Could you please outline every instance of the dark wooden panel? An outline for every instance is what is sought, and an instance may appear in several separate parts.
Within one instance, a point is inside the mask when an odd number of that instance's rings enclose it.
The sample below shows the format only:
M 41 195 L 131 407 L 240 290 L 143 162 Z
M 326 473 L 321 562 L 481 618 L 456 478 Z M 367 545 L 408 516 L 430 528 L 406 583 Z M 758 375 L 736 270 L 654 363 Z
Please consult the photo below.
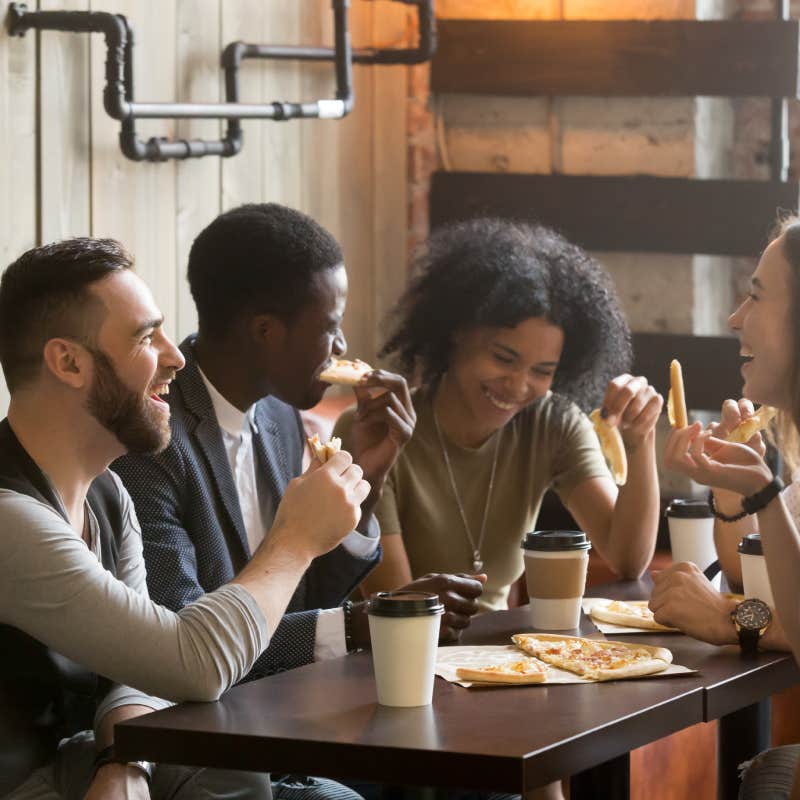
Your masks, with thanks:
M 798 206 L 798 184 L 768 181 L 702 180 L 671 178 L 500 174 L 495 173 L 438 172 L 434 174 L 430 200 L 432 225 L 483 215 L 538 221 L 555 228 L 583 247 L 596 250 L 755 256 L 762 250 L 779 208 L 796 210 Z
M 741 22 L 737 21 L 499 21 L 443 20 L 439 26 L 439 44 L 433 64 L 432 83 L 434 91 L 519 95 L 565 94 L 615 96 L 659 95 L 798 96 L 798 21 Z
M 645 375 L 665 399 L 669 390 L 669 366 L 672 359 L 677 358 L 682 366 L 688 409 L 719 411 L 724 399 L 741 397 L 742 381 L 740 373 L 739 342 L 735 337 L 724 337 L 637 333 L 633 335 L 634 355 L 634 373 Z

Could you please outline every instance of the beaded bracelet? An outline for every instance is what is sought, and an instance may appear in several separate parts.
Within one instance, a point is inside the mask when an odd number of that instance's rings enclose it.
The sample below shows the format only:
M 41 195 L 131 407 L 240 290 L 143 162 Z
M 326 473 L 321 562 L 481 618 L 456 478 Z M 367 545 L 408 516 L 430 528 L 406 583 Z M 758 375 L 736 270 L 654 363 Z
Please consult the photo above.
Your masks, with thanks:
M 780 477 L 775 476 L 768 484 L 756 493 L 742 498 L 742 511 L 733 515 L 727 515 L 717 510 L 714 501 L 713 491 L 709 491 L 709 506 L 713 516 L 727 523 L 738 521 L 765 508 L 784 488 L 784 484 Z

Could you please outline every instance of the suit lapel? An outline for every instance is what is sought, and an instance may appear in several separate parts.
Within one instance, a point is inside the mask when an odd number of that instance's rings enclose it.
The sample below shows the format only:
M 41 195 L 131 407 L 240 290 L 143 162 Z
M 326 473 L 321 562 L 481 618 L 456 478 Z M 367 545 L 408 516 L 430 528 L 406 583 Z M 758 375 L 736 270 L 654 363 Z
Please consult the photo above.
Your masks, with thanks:
M 259 466 L 263 471 L 270 494 L 273 508 L 276 508 L 286 489 L 290 471 L 285 450 L 280 434 L 279 426 L 269 415 L 266 401 L 261 401 L 256 405 L 255 414 L 255 420 L 257 432 L 254 436 L 255 449 Z
M 198 369 L 193 350 L 194 337 L 189 337 L 181 344 L 181 349 L 186 359 L 186 366 L 177 374 L 176 381 L 182 393 L 187 408 L 196 418 L 197 424 L 194 430 L 188 432 L 193 436 L 210 469 L 229 522 L 232 527 L 241 546 L 243 559 L 247 561 L 251 556 L 237 491 L 212 403 Z

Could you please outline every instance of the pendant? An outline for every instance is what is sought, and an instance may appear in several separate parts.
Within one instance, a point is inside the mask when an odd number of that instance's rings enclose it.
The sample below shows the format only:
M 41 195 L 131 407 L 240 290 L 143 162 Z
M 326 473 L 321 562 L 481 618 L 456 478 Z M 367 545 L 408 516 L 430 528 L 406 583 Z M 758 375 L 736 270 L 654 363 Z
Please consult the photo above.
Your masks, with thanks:
M 479 550 L 475 550 L 473 554 L 473 563 L 472 565 L 474 573 L 479 573 L 483 570 L 484 564 L 483 560 L 481 558 L 481 554 Z

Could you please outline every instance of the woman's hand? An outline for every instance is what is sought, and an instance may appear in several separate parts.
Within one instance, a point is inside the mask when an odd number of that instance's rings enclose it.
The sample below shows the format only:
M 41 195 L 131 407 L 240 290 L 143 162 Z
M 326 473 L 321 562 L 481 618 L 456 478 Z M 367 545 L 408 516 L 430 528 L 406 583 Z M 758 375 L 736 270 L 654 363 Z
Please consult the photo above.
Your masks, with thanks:
M 725 400 L 722 407 L 720 423 L 710 423 L 707 430 L 716 438 L 724 439 L 742 422 L 755 414 L 753 403 L 745 397 L 737 401 L 732 399 Z M 766 447 L 760 432 L 757 432 L 746 444 L 763 458 L 766 451 Z
M 619 427 L 626 450 L 630 453 L 635 452 L 647 438 L 653 436 L 655 427 L 663 406 L 663 399 L 649 383 L 645 377 L 623 374 L 611 380 L 607 387 L 602 406 L 604 419 L 610 424 Z
M 684 428 L 673 430 L 668 439 L 664 454 L 666 467 L 682 473 L 699 483 L 711 487 L 725 489 L 744 496 L 752 495 L 766 486 L 772 479 L 772 473 L 760 454 L 748 445 L 730 443 L 714 437 L 710 431 L 702 431 L 702 424 L 698 422 Z

